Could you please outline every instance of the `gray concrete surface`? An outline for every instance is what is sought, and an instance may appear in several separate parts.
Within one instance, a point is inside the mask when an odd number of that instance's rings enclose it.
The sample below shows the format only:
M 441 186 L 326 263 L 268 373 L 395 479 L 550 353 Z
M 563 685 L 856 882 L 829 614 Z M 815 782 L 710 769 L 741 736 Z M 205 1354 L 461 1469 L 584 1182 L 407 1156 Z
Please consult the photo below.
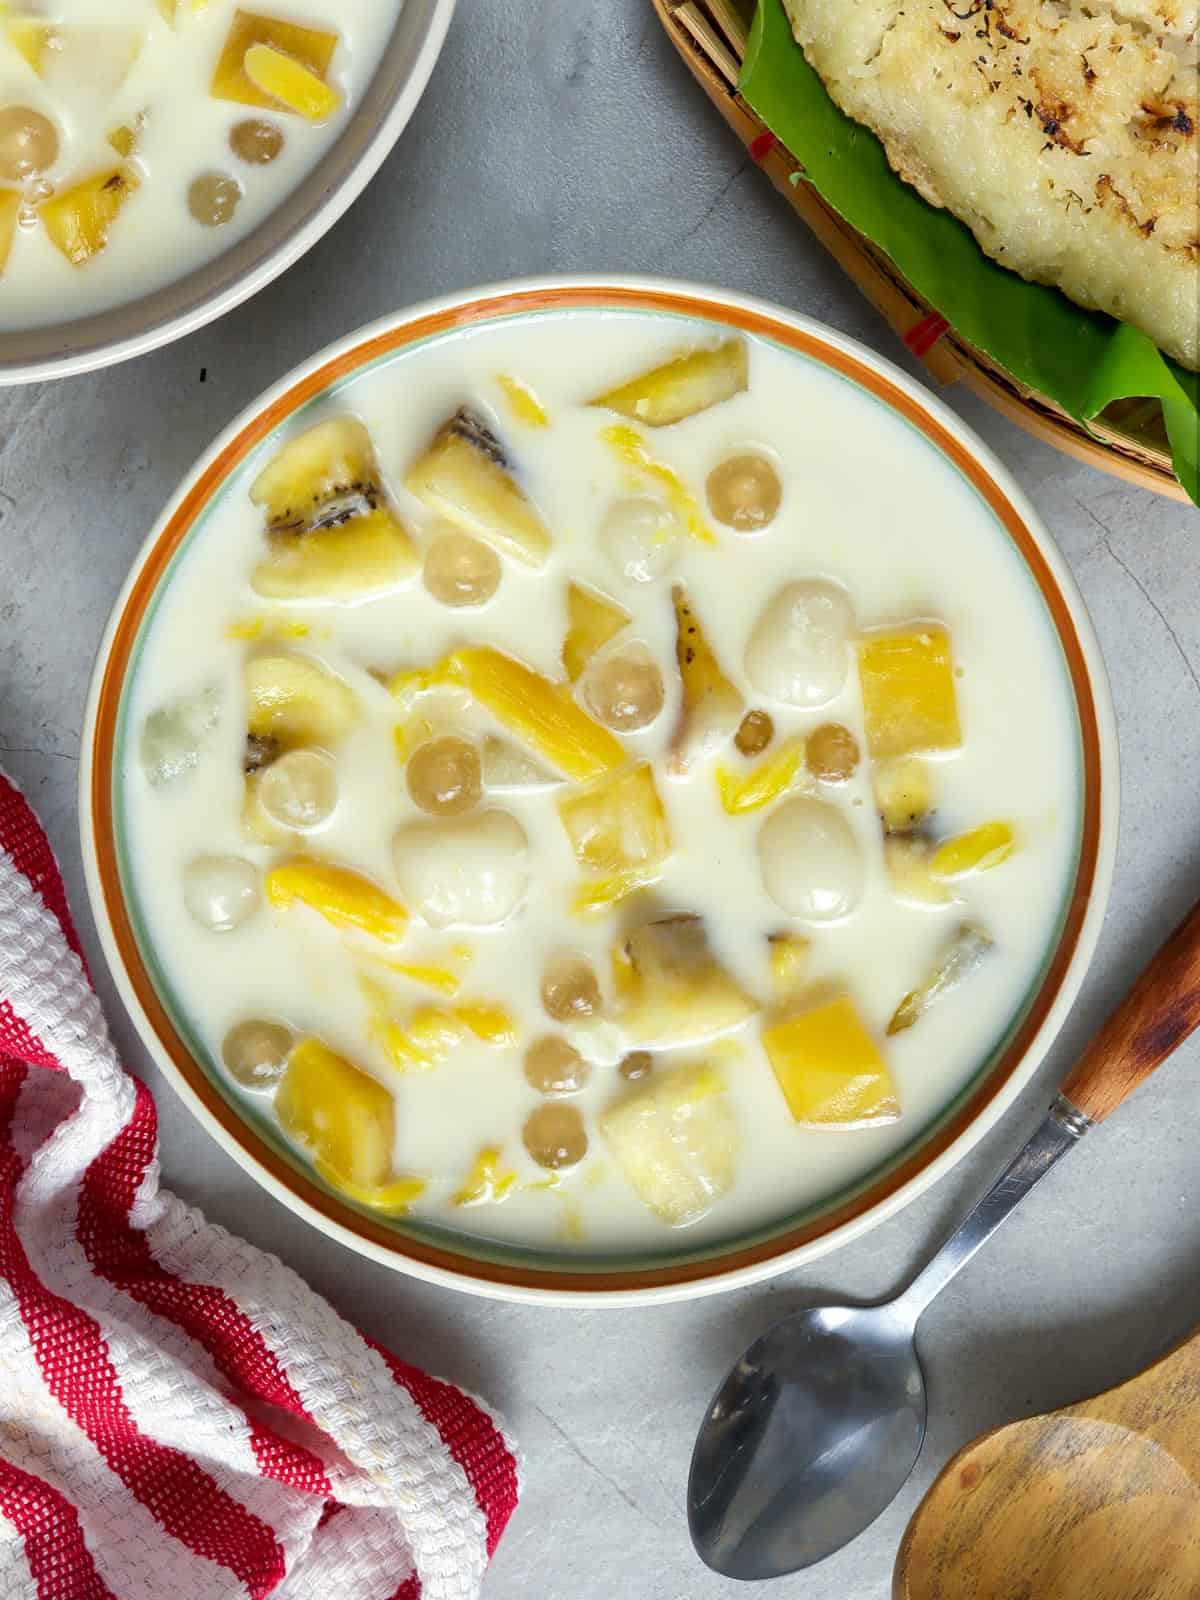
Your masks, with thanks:
M 181 473 L 234 412 L 292 365 L 357 324 L 430 294 L 514 273 L 605 268 L 675 273 L 762 294 L 825 320 L 895 357 L 899 346 L 753 168 L 681 68 L 645 0 L 462 0 L 447 47 L 413 122 L 384 170 L 335 231 L 281 281 L 221 324 L 133 365 L 52 386 L 0 392 L 0 759 L 40 810 L 58 849 L 87 945 L 100 966 L 82 888 L 74 802 L 80 719 L 89 668 L 107 611 L 132 555 Z M 812 1293 L 872 1297 L 897 1285 L 1032 1126 L 1052 1084 L 1113 999 L 1196 893 L 1200 844 L 1200 523 L 1194 511 L 1129 488 L 1036 444 L 964 393 L 949 397 L 1014 471 L 1057 536 L 1082 586 L 1107 654 L 1121 727 L 1125 800 L 1117 885 L 1097 960 L 1059 1046 L 1022 1103 L 962 1167 L 899 1217 L 806 1273 L 702 1303 L 619 1313 L 519 1310 L 417 1285 L 340 1251 L 266 1197 L 197 1129 L 166 1086 L 157 1082 L 166 1181 L 215 1218 L 281 1254 L 351 1316 L 406 1356 L 489 1396 L 508 1416 L 526 1455 L 525 1500 L 498 1552 L 487 1593 L 497 1600 L 703 1600 L 735 1592 L 692 1558 L 681 1506 L 691 1439 L 712 1385 L 749 1336 Z M 778 1600 L 886 1600 L 897 1541 L 923 1488 L 954 1448 L 984 1428 L 1077 1398 L 1129 1375 L 1200 1318 L 1198 1039 L 1057 1171 L 930 1312 L 921 1339 L 933 1406 L 925 1459 L 906 1492 L 858 1544 L 817 1570 L 775 1584 Z M 133 1067 L 156 1078 L 106 983 L 112 1022 Z

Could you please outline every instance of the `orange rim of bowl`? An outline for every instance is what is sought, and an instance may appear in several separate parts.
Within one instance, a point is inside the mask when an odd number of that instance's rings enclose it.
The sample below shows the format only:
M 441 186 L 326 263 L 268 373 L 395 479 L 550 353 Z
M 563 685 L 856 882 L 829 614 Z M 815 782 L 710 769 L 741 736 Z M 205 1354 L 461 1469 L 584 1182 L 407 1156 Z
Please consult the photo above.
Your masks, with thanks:
M 184 1081 L 231 1141 L 306 1208 L 394 1257 L 455 1277 L 493 1285 L 562 1294 L 629 1294 L 721 1278 L 790 1254 L 869 1214 L 923 1172 L 977 1120 L 1013 1077 L 1059 995 L 1079 942 L 1097 868 L 1101 809 L 1100 738 L 1089 672 L 1072 616 L 1045 557 L 1019 512 L 974 453 L 887 375 L 811 332 L 749 307 L 652 289 L 565 285 L 506 292 L 435 311 L 373 335 L 306 374 L 251 419 L 205 468 L 177 506 L 141 566 L 114 629 L 97 696 L 90 803 L 98 876 L 105 911 L 123 969 L 154 1035 Z M 996 1064 L 951 1116 L 889 1172 L 829 1211 L 758 1242 L 667 1266 L 570 1270 L 485 1261 L 396 1232 L 344 1204 L 262 1142 L 194 1060 L 172 1023 L 144 967 L 121 889 L 112 817 L 113 767 L 121 692 L 143 616 L 168 565 L 213 492 L 263 438 L 307 402 L 360 367 L 418 340 L 500 316 L 571 307 L 656 310 L 721 322 L 793 349 L 850 380 L 886 404 L 934 444 L 983 498 L 1012 540 L 1039 587 L 1066 658 L 1080 723 L 1084 784 L 1079 863 L 1059 942 L 1028 1012 Z

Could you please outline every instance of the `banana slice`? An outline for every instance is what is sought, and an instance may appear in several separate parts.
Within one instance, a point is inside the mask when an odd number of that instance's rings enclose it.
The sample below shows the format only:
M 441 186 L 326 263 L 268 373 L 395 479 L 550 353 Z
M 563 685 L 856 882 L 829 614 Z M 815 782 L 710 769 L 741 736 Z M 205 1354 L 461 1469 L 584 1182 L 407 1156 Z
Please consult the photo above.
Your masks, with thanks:
M 683 688 L 682 709 L 669 754 L 668 769 L 674 776 L 686 776 L 695 764 L 724 744 L 739 727 L 745 707 L 743 696 L 721 669 L 682 584 L 676 583 L 672 589 L 677 628 L 676 654 Z
M 317 599 L 348 602 L 391 589 L 408 579 L 417 568 L 417 551 L 388 502 L 370 435 L 360 419 L 346 414 L 321 423 L 290 440 L 257 477 L 249 495 L 266 512 L 268 552 L 252 573 L 255 592 L 272 599 Z
M 746 994 L 717 960 L 710 947 L 702 918 L 686 914 L 652 921 L 633 931 L 614 954 L 614 970 L 623 1003 L 619 1019 L 630 1047 L 654 1050 L 700 1043 L 737 1026 L 758 1010 L 758 1003 Z
M 461 407 L 439 428 L 428 450 L 410 466 L 404 485 L 430 508 L 467 533 L 477 537 L 523 565 L 536 568 L 544 567 L 551 545 L 550 534 L 537 510 L 516 480 L 507 451 L 482 418 L 467 406 Z

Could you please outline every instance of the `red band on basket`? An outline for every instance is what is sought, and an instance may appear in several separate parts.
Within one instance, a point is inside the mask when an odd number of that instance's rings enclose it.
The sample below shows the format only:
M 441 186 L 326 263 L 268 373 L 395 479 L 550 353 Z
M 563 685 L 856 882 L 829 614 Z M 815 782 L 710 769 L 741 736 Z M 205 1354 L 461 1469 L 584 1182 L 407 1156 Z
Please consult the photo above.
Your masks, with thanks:
M 750 158 L 757 164 L 761 165 L 778 142 L 776 136 L 769 130 L 764 130 L 751 141 L 748 147 Z
M 902 338 L 905 345 L 916 357 L 923 357 L 949 329 L 948 321 L 939 313 L 931 312 L 912 327 Z

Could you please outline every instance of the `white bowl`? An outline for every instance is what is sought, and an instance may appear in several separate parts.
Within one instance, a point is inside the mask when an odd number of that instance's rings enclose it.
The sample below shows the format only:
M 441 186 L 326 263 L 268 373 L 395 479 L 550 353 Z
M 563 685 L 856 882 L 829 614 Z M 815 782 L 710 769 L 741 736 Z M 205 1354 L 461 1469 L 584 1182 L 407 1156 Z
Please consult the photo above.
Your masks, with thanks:
M 392 149 L 416 107 L 442 47 L 456 0 L 404 0 L 391 38 L 368 89 L 337 140 L 288 197 L 240 242 L 202 267 L 142 298 L 100 313 L 56 325 L 0 333 L 0 386 L 72 375 L 129 359 L 181 338 L 230 311 L 274 279 L 316 243 L 356 199 Z
M 995 457 L 955 415 L 906 374 L 857 343 L 800 316 L 723 291 L 648 279 L 555 279 L 509 284 L 428 303 L 347 336 L 290 374 L 238 417 L 188 475 L 147 540 L 116 603 L 99 652 L 83 728 L 80 803 L 83 851 L 90 897 L 106 957 L 147 1048 L 184 1100 L 227 1152 L 280 1201 L 350 1248 L 417 1276 L 499 1298 L 595 1304 L 682 1298 L 745 1284 L 810 1261 L 881 1222 L 951 1169 L 1002 1116 L 1041 1063 L 1077 993 L 1096 942 L 1109 892 L 1117 835 L 1118 767 L 1114 715 L 1099 647 L 1070 571 L 1032 507 Z M 146 612 L 180 545 L 242 461 L 294 412 L 360 368 L 422 339 L 496 319 L 579 307 L 629 308 L 692 316 L 771 338 L 836 371 L 902 416 L 976 488 L 1011 539 L 1053 618 L 1072 683 L 1082 750 L 1077 868 L 1061 933 L 1039 985 L 1015 1023 L 1007 1042 L 937 1119 L 847 1198 L 836 1199 L 817 1215 L 787 1219 L 749 1239 L 689 1249 L 685 1232 L 669 1252 L 650 1261 L 573 1259 L 472 1240 L 434 1238 L 414 1224 L 371 1216 L 322 1184 L 299 1157 L 250 1124 L 223 1091 L 220 1071 L 191 1055 L 150 974 L 145 941 L 139 939 L 120 863 L 119 757 L 123 696 Z

